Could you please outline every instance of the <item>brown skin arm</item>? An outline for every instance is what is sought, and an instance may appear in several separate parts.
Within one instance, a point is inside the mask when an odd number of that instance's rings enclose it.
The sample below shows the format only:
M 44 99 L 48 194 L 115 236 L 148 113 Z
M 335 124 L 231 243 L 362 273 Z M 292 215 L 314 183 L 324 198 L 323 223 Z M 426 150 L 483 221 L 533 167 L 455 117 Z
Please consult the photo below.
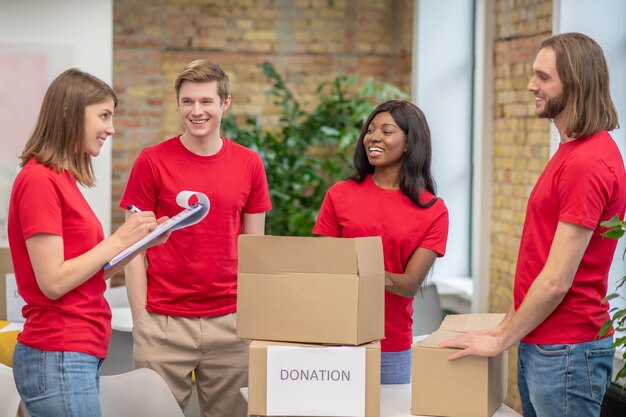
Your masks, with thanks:
M 436 252 L 423 248 L 417 248 L 412 255 L 403 274 L 399 274 L 386 272 L 386 278 L 390 281 L 392 285 L 386 285 L 386 290 L 394 294 L 409 298 L 414 297 L 422 284 L 435 261 L 437 257 Z

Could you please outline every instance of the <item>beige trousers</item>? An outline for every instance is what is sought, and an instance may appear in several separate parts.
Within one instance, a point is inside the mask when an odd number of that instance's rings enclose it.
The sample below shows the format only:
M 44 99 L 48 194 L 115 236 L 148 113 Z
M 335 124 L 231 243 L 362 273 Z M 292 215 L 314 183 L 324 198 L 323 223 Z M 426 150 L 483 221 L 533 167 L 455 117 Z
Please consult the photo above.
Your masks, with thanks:
M 236 313 L 221 316 L 194 318 L 165 316 L 146 312 L 139 316 L 133 328 L 133 352 L 135 368 L 149 367 L 161 375 L 168 384 L 183 411 L 189 402 L 192 391 L 191 371 L 195 371 L 199 403 L 202 417 L 245 417 L 247 413 L 247 404 L 240 392 L 240 388 L 247 386 L 249 340 L 236 339 Z

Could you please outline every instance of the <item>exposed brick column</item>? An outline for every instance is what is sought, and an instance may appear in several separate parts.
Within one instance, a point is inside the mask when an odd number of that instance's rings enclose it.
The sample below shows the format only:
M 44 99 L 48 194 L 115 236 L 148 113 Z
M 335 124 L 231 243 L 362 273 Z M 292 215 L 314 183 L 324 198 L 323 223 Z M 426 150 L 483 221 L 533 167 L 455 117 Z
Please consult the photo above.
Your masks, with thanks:
M 134 159 L 143 147 L 156 143 L 161 139 L 162 75 L 160 59 L 160 51 L 166 47 L 165 26 L 166 10 L 164 6 L 167 2 L 162 0 L 142 1 L 113 1 L 114 28 L 113 41 L 113 87 L 118 95 L 119 101 L 114 120 L 116 131 L 113 143 L 112 168 L 112 216 L 113 230 L 123 221 L 124 213 L 118 206 Z
M 491 286 L 490 295 L 490 310 L 496 312 L 507 312 L 512 302 L 512 290 L 518 251 L 528 197 L 530 192 L 549 157 L 549 122 L 534 116 L 534 97 L 525 89 L 531 77 L 531 66 L 540 41 L 552 34 L 552 0 L 528 0 L 522 1 L 496 0 L 496 23 L 494 53 L 494 85 L 493 98 L 494 112 L 493 135 L 493 199 L 491 229 L 491 245 L 492 249 L 490 267 Z M 519 397 L 517 386 L 517 358 L 516 349 L 511 349 L 509 357 L 509 378 L 507 403 L 520 410 Z

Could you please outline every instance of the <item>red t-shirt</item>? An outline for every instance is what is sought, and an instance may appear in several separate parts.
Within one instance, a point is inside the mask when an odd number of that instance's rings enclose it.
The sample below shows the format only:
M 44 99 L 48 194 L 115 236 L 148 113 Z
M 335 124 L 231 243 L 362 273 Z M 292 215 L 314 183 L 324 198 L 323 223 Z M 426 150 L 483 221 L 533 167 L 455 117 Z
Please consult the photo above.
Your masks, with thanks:
M 592 237 L 577 270 L 571 287 L 562 301 L 550 316 L 522 340 L 534 344 L 564 344 L 588 342 L 594 340 L 601 326 L 608 318 L 608 303 L 601 304 L 601 300 L 607 293 L 608 274 L 615 250 L 618 241 L 600 236 L 604 229 L 598 224 L 616 215 L 623 216 L 626 206 L 626 178 L 622 156 L 610 135 L 605 130 L 588 137 L 561 144 L 539 178 L 529 198 L 525 222 L 520 245 L 514 287 L 514 306 L 518 309 L 531 285 L 546 263 L 558 222 L 572 223 L 594 230 Z
M 313 233 L 326 236 L 350 238 L 372 236 L 382 236 L 385 270 L 394 273 L 403 273 L 410 258 L 418 247 L 429 249 L 441 256 L 445 254 L 448 229 L 448 210 L 440 198 L 430 208 L 422 208 L 416 205 L 399 190 L 388 190 L 378 187 L 369 175 L 361 184 L 351 180 L 338 182 L 329 189 L 323 202 Z M 412 299 L 396 295 L 385 290 L 385 338 L 381 343 L 382 351 L 400 351 L 410 349 L 412 342 L 412 318 L 413 310 Z M 435 196 L 424 190 L 420 196 L 421 202 L 428 202 Z
M 18 335 L 18 341 L 35 349 L 50 351 L 67 351 L 87 353 L 103 359 L 106 355 L 111 332 L 111 311 L 103 295 L 106 287 L 102 270 L 86 281 L 57 300 L 51 300 L 42 293 L 37 283 L 27 250 L 25 241 L 32 236 L 43 233 L 61 236 L 63 240 L 64 259 L 68 260 L 76 257 L 91 249 L 103 239 L 102 226 L 80 191 L 72 174 L 66 170 L 58 173 L 31 159 L 18 174 L 13 185 L 9 207 L 8 226 L 9 243 L 19 292 L 26 302 L 23 313 L 26 320 L 23 332 Z
M 237 276 L 237 236 L 241 233 L 243 213 L 253 214 L 267 212 L 271 207 L 266 176 L 262 161 L 256 153 L 225 138 L 221 150 L 213 156 L 202 156 L 192 153 L 181 144 L 180 137 L 174 137 L 162 143 L 144 149 L 135 162 L 120 207 L 126 208 L 130 203 L 143 210 L 154 211 L 157 217 L 175 215 L 183 209 L 174 201 L 178 193 L 184 190 L 202 192 L 208 196 L 211 206 L 208 215 L 199 223 L 173 232 L 166 243 L 147 250 L 148 265 L 147 310 L 157 314 L 187 317 L 216 316 L 236 312 Z

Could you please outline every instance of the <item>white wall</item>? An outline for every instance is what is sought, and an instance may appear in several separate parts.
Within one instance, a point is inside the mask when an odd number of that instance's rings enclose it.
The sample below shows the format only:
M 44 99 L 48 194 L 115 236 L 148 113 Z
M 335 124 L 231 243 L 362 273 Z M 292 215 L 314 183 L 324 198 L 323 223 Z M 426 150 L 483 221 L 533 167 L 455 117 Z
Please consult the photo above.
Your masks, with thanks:
M 472 124 L 474 33 L 474 0 L 457 0 L 435 1 L 425 0 L 414 3 L 416 11 L 413 59 L 413 99 L 425 114 L 431 131 L 433 150 L 432 171 L 437 185 L 438 195 L 442 197 L 448 208 L 450 216 L 450 229 L 445 257 L 436 262 L 434 272 L 435 279 L 444 278 L 469 278 L 472 273 L 470 269 L 471 242 L 472 182 Z M 473 284 L 468 280 L 470 289 Z
M 13 94 L 17 99 L 9 101 L 5 96 L 1 101 L 3 107 L 9 105 L 12 111 L 27 118 L 28 122 L 20 123 L 23 132 L 29 135 L 39 111 L 41 100 L 49 82 L 61 72 L 70 67 L 76 67 L 92 74 L 111 84 L 112 78 L 112 0 L 0 0 L 0 55 L 14 54 L 21 51 L 44 57 L 47 63 L 47 82 L 35 87 L 28 102 L 23 103 Z M 111 141 L 107 141 L 99 157 L 93 159 L 97 183 L 96 187 L 84 191 L 87 200 L 102 223 L 106 236 L 110 233 L 111 215 Z M 22 132 L 18 138 L 4 131 L 0 138 L 0 150 L 18 146 L 20 151 L 27 138 Z M 13 80 L 0 79 L 5 88 L 14 87 L 19 93 L 21 84 L 24 91 L 32 86 L 26 76 L 30 72 L 26 70 L 22 71 L 24 78 L 20 78 L 20 71 Z M 0 158 L 0 175 L 15 175 L 17 159 L 12 162 Z M 14 111 L 17 104 L 25 106 L 18 111 Z M 8 113 L 8 108 L 0 108 L 0 113 Z M 0 195 L 0 204 L 7 198 Z

